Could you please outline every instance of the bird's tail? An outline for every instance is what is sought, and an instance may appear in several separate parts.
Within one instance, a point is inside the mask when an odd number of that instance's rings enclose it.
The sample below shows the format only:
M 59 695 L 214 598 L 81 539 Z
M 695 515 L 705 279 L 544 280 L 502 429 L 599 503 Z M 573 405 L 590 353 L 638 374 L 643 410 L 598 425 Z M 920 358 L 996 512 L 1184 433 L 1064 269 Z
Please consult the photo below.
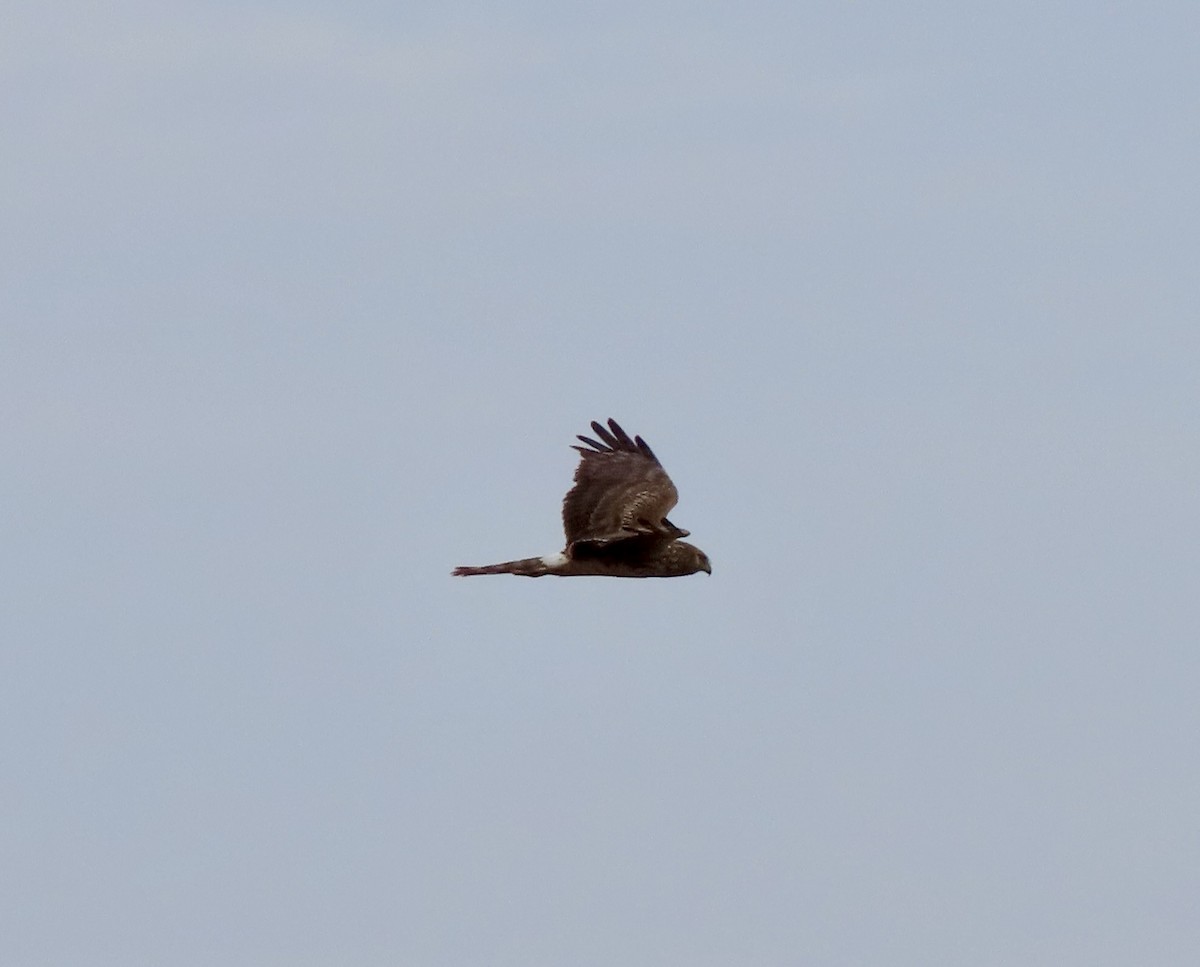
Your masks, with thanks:
M 454 576 L 465 576 L 499 574 L 510 574 L 535 577 L 542 576 L 550 572 L 546 560 L 540 556 L 526 559 L 504 562 L 486 566 L 459 566 L 452 572 Z

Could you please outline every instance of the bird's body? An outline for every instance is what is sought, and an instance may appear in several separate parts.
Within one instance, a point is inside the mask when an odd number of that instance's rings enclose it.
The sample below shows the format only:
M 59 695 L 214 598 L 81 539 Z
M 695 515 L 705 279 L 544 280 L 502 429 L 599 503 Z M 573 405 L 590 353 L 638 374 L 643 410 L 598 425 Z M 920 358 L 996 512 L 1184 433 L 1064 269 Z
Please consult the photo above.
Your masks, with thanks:
M 698 548 L 679 539 L 689 534 L 665 518 L 679 498 L 673 483 L 641 436 L 632 438 L 611 418 L 607 428 L 595 421 L 591 425 L 600 440 L 579 436 L 586 447 L 574 446 L 581 455 L 573 486 L 563 500 L 563 524 L 567 542 L 563 552 L 480 567 L 458 567 L 453 573 L 458 576 L 504 573 L 535 577 L 551 574 L 562 576 L 671 577 L 712 571 L 707 556 Z

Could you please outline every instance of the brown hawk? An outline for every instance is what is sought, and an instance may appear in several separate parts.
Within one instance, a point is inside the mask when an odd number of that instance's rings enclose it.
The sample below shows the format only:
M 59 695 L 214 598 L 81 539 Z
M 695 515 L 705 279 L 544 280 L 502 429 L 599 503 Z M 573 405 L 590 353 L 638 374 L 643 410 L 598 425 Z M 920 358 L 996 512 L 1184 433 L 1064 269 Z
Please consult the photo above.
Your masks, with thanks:
M 712 571 L 707 555 L 698 548 L 679 539 L 690 533 L 673 525 L 665 516 L 677 503 L 678 491 L 648 445 L 639 437 L 632 438 L 611 418 L 607 428 L 595 421 L 590 424 L 600 440 L 578 435 L 584 446 L 573 446 L 582 455 L 574 476 L 574 485 L 563 500 L 562 514 L 567 546 L 560 553 L 479 567 L 457 567 L 453 575 L 512 574 L 531 577 L 585 575 L 624 577 L 672 577 Z

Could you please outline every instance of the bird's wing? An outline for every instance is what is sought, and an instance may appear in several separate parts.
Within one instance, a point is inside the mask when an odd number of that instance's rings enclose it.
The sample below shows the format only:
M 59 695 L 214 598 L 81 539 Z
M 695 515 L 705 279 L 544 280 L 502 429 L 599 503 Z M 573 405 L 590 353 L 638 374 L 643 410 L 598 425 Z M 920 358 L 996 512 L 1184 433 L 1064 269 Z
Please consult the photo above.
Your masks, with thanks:
M 640 437 L 632 438 L 611 418 L 607 428 L 597 422 L 590 424 L 600 440 L 579 435 L 579 439 L 586 445 L 573 447 L 582 455 L 574 477 L 575 484 L 563 500 L 563 522 L 568 548 L 578 542 L 600 545 L 648 534 L 671 538 L 686 536 L 685 532 L 666 521 L 665 516 L 677 503 L 679 493 L 652 451 Z

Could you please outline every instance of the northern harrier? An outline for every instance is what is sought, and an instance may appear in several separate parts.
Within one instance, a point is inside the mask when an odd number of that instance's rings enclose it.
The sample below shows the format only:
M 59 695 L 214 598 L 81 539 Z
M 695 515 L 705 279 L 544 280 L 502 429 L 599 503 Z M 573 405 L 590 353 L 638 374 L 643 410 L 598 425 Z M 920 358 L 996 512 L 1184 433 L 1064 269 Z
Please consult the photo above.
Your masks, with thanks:
M 582 455 L 574 477 L 574 485 L 564 498 L 562 510 L 566 547 L 560 553 L 479 567 L 457 567 L 453 575 L 511 574 L 534 577 L 549 575 L 590 575 L 622 577 L 673 577 L 711 571 L 709 559 L 702 550 L 679 539 L 690 533 L 673 525 L 665 516 L 679 500 L 676 488 L 648 445 L 639 437 L 632 438 L 611 418 L 607 428 L 595 421 L 591 425 L 599 440 L 578 436 L 586 446 L 573 446 Z

